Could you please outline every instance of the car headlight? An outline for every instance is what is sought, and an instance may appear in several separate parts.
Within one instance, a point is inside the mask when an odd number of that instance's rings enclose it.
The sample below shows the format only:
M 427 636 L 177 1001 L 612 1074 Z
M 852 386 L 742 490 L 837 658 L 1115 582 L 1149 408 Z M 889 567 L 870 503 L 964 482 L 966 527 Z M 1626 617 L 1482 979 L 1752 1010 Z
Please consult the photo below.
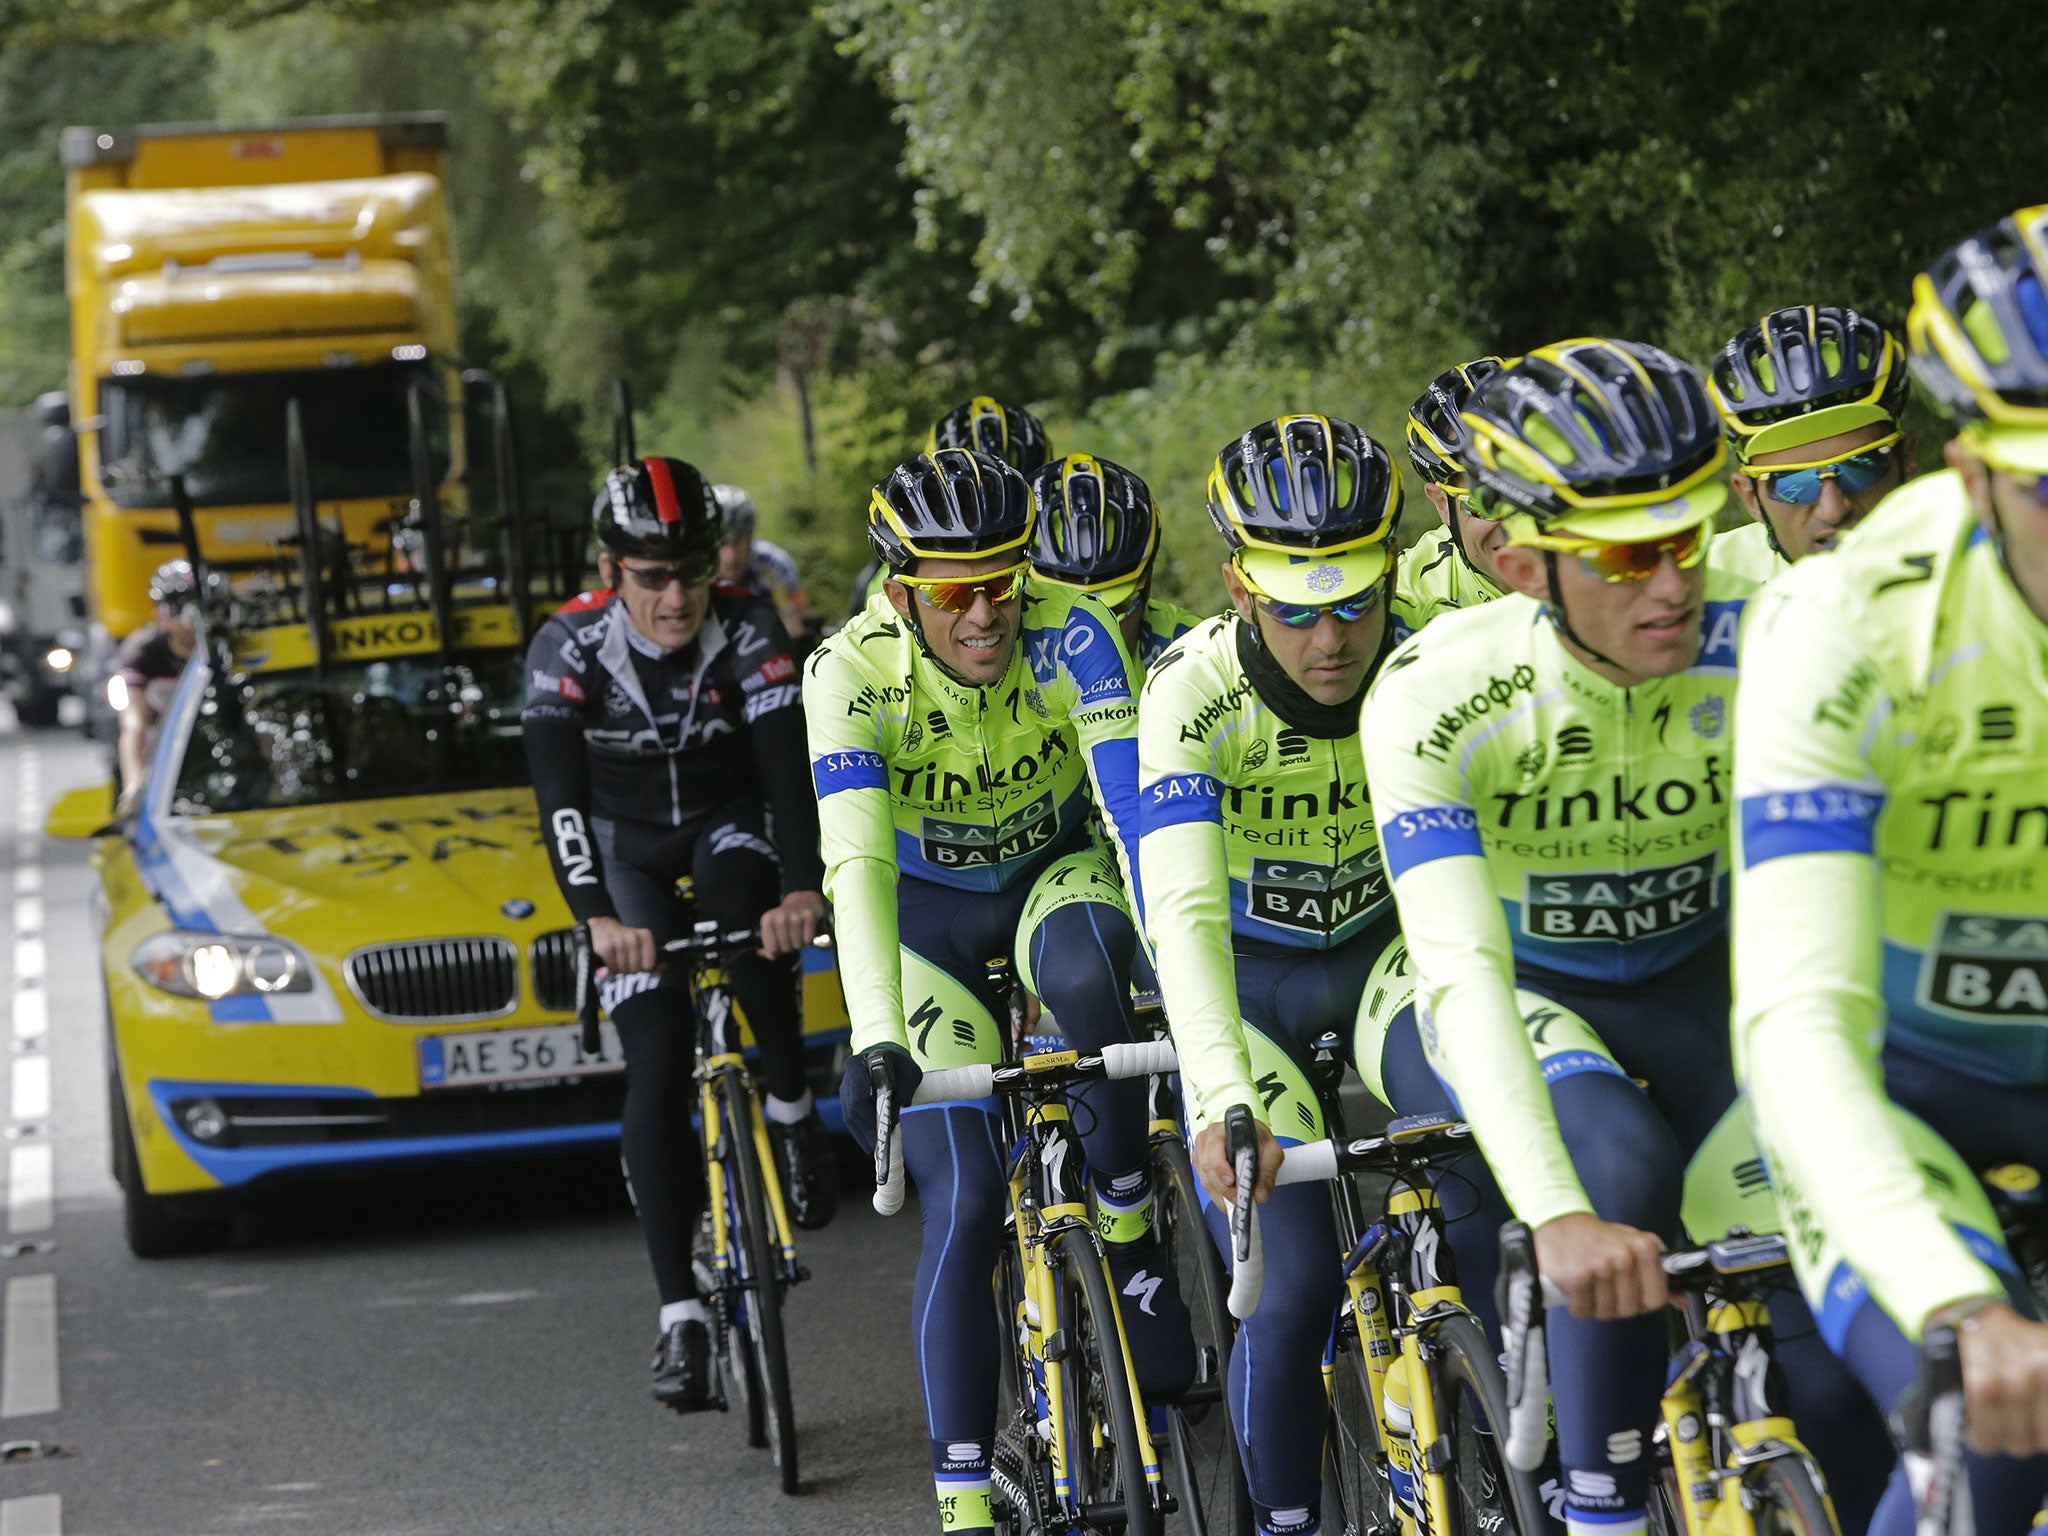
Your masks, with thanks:
M 73 651 L 67 647 L 55 646 L 48 651 L 45 658 L 45 663 L 50 670 L 61 673 L 70 670 L 76 658 Z
M 174 995 L 214 1000 L 231 995 L 306 992 L 312 989 L 311 965 L 296 948 L 276 938 L 204 933 L 173 929 L 152 936 L 140 943 L 130 958 L 133 969 L 152 986 Z

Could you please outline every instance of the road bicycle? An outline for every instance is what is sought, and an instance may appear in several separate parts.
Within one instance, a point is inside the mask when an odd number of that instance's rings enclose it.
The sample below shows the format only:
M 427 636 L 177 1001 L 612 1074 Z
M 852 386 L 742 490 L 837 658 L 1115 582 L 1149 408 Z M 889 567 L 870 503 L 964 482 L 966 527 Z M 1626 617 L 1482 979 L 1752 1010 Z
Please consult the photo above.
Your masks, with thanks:
M 729 1411 L 736 1395 L 750 1446 L 769 1448 L 785 1494 L 798 1492 L 799 1460 L 782 1306 L 786 1290 L 809 1277 L 797 1258 L 780 1182 L 775 1175 L 767 1123 L 742 1048 L 726 957 L 759 947 L 759 929 L 721 930 L 716 922 L 699 921 L 688 935 L 662 944 L 668 962 L 688 965 L 696 1035 L 694 1078 L 699 1089 L 699 1124 L 708 1186 L 707 1219 L 693 1260 L 711 1319 L 719 1405 Z M 576 928 L 577 1009 L 586 1051 L 597 1048 L 599 1011 L 587 926 Z
M 1154 1406 L 1178 1503 L 1178 1523 L 1191 1536 L 1255 1536 L 1254 1513 L 1224 1399 L 1236 1322 L 1227 1309 L 1229 1277 L 1204 1217 L 1202 1201 L 1189 1156 L 1177 1073 L 1156 1073 L 1148 1088 L 1148 1137 L 1154 1193 L 1154 1227 L 1189 1310 L 1196 1350 L 1194 1383 L 1172 1402 Z M 1134 1006 L 1134 1025 L 1141 1038 L 1167 1039 L 1166 1019 L 1157 993 L 1139 993 Z
M 1650 1529 L 1672 1536 L 1836 1536 L 1839 1530 L 1826 1483 L 1786 1410 L 1765 1295 L 1795 1284 L 1786 1240 L 1736 1227 L 1725 1238 L 1663 1255 L 1663 1271 L 1683 1305 L 1684 1337 L 1673 1356 L 1653 1441 L 1657 1470 L 1650 1491 Z M 1512 1221 L 1501 1229 L 1501 1293 L 1510 1407 L 1509 1456 L 1517 1467 L 1532 1469 L 1542 1461 L 1548 1436 L 1548 1380 L 1542 1308 L 1563 1303 L 1562 1294 L 1537 1271 L 1533 1238 L 1527 1225 Z
M 1084 1084 L 1173 1072 L 1177 1064 L 1169 1041 L 1107 1045 L 1099 1055 L 1064 1049 L 1019 1053 L 1023 1001 L 1004 961 L 990 966 L 991 981 L 1010 1004 L 1004 1061 L 925 1073 L 914 1100 L 919 1105 L 997 1097 L 1009 1154 L 1008 1212 L 994 1276 L 994 1299 L 1003 1338 L 999 1407 L 991 1477 L 999 1531 L 1015 1536 L 1078 1530 L 1159 1536 L 1166 1516 L 1181 1506 L 1169 1492 L 1148 1424 L 1102 1243 L 1089 1208 L 1082 1143 L 1073 1123 L 1073 1090 Z M 903 1204 L 903 1177 L 897 1107 L 885 1076 L 876 1082 L 876 1209 L 890 1215 Z
M 1378 1136 L 1348 1141 L 1337 1138 L 1285 1148 L 1277 1184 L 1329 1181 L 1338 1226 L 1345 1291 L 1332 1322 L 1323 1368 L 1331 1412 L 1325 1462 L 1324 1529 L 1360 1536 L 1495 1536 L 1546 1531 L 1541 1501 L 1530 1478 L 1506 1465 L 1499 1438 L 1508 1413 L 1504 1381 L 1483 1327 L 1463 1303 L 1434 1183 L 1445 1174 L 1432 1165 L 1473 1151 L 1467 1126 L 1445 1115 L 1397 1118 Z M 1238 1196 L 1230 1215 L 1234 1258 L 1229 1308 L 1239 1319 L 1253 1315 L 1262 1286 L 1263 1260 L 1252 1193 L 1258 1164 L 1254 1116 L 1247 1106 L 1235 1106 L 1225 1119 Z M 1334 1033 L 1316 1042 L 1319 1090 L 1334 1117 L 1334 1082 L 1342 1067 Z M 1387 1179 L 1377 1214 L 1370 1217 L 1354 1174 Z

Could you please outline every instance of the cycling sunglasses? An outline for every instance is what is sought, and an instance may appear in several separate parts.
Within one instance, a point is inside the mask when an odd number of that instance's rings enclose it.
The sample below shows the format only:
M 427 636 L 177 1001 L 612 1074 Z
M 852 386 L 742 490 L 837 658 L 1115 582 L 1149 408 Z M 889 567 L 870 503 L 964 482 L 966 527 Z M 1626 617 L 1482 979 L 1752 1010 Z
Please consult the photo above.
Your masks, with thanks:
M 638 587 L 655 592 L 664 592 L 671 584 L 679 582 L 686 588 L 701 584 L 710 578 L 713 567 L 709 558 L 687 562 L 640 565 L 620 563 L 620 567 Z
M 1646 542 L 1574 544 L 1569 548 L 1588 573 L 1609 584 L 1642 582 L 1655 574 L 1668 554 L 1682 570 L 1694 568 L 1705 559 L 1709 541 L 1708 525 L 1702 524 L 1665 538 Z
M 993 607 L 1007 603 L 1018 597 L 1028 570 L 1028 564 L 1021 563 L 986 575 L 965 579 L 935 579 L 898 575 L 893 578 L 916 593 L 927 606 L 947 613 L 964 614 L 973 608 L 977 597 L 984 597 Z
M 1284 627 L 1297 630 L 1312 629 L 1326 613 L 1342 624 L 1356 623 L 1368 617 L 1378 606 L 1384 594 L 1385 583 L 1378 583 L 1360 593 L 1330 605 L 1295 604 L 1252 593 L 1254 601 L 1259 608 Z
M 1764 493 L 1781 504 L 1810 507 L 1819 501 L 1825 480 L 1834 479 L 1844 497 L 1853 498 L 1879 486 L 1891 473 L 1899 437 L 1895 433 L 1891 438 L 1816 464 L 1748 471 L 1754 475 Z

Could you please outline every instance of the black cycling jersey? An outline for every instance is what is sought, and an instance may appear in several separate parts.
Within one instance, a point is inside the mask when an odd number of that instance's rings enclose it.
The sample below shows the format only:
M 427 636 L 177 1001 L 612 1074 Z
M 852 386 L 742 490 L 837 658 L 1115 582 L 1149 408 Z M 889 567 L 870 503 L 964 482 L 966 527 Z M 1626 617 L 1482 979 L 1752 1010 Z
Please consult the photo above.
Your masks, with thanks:
M 721 588 L 714 592 L 703 628 L 693 643 L 665 653 L 632 629 L 623 602 L 556 615 L 539 629 L 530 647 L 523 724 L 536 792 L 557 880 L 578 920 L 618 915 L 607 889 L 602 852 L 589 820 L 612 823 L 606 842 L 643 842 L 698 824 L 715 809 L 751 792 L 765 799 L 784 892 L 820 889 L 822 873 L 796 662 L 771 602 Z

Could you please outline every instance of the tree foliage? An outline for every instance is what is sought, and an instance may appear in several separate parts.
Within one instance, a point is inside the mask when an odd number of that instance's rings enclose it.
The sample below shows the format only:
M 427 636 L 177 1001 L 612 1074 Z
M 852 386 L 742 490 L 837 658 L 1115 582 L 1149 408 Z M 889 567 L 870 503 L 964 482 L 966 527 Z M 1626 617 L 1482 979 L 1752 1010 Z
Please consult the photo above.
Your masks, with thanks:
M 449 103 L 459 114 L 454 174 L 468 327 L 556 403 L 585 411 L 584 442 L 601 443 L 603 382 L 618 368 L 633 374 L 668 445 L 773 486 L 806 550 L 843 571 L 857 561 L 859 487 L 915 443 L 935 410 L 974 389 L 1038 404 L 1064 444 L 1123 454 L 1196 523 L 1205 462 L 1255 412 L 1320 406 L 1389 434 L 1422 381 L 1458 357 L 1597 331 L 1658 341 L 1699 358 L 1767 307 L 1807 300 L 1847 302 L 1897 317 L 1914 271 L 1962 233 L 2043 196 L 2048 129 L 2030 87 L 2048 48 L 2048 10 L 2033 0 L 1896 0 L 1880 9 L 1838 0 L 1059 0 L 424 0 L 75 0 L 27 10 L 39 48 L 0 60 L 0 113 L 14 129 L 0 172 L 0 376 L 26 389 L 62 315 L 51 307 L 56 175 L 44 156 L 65 101 L 87 99 L 155 118 L 205 84 L 210 111 Z M 816 409 L 817 468 L 803 459 L 791 369 L 804 371 Z

